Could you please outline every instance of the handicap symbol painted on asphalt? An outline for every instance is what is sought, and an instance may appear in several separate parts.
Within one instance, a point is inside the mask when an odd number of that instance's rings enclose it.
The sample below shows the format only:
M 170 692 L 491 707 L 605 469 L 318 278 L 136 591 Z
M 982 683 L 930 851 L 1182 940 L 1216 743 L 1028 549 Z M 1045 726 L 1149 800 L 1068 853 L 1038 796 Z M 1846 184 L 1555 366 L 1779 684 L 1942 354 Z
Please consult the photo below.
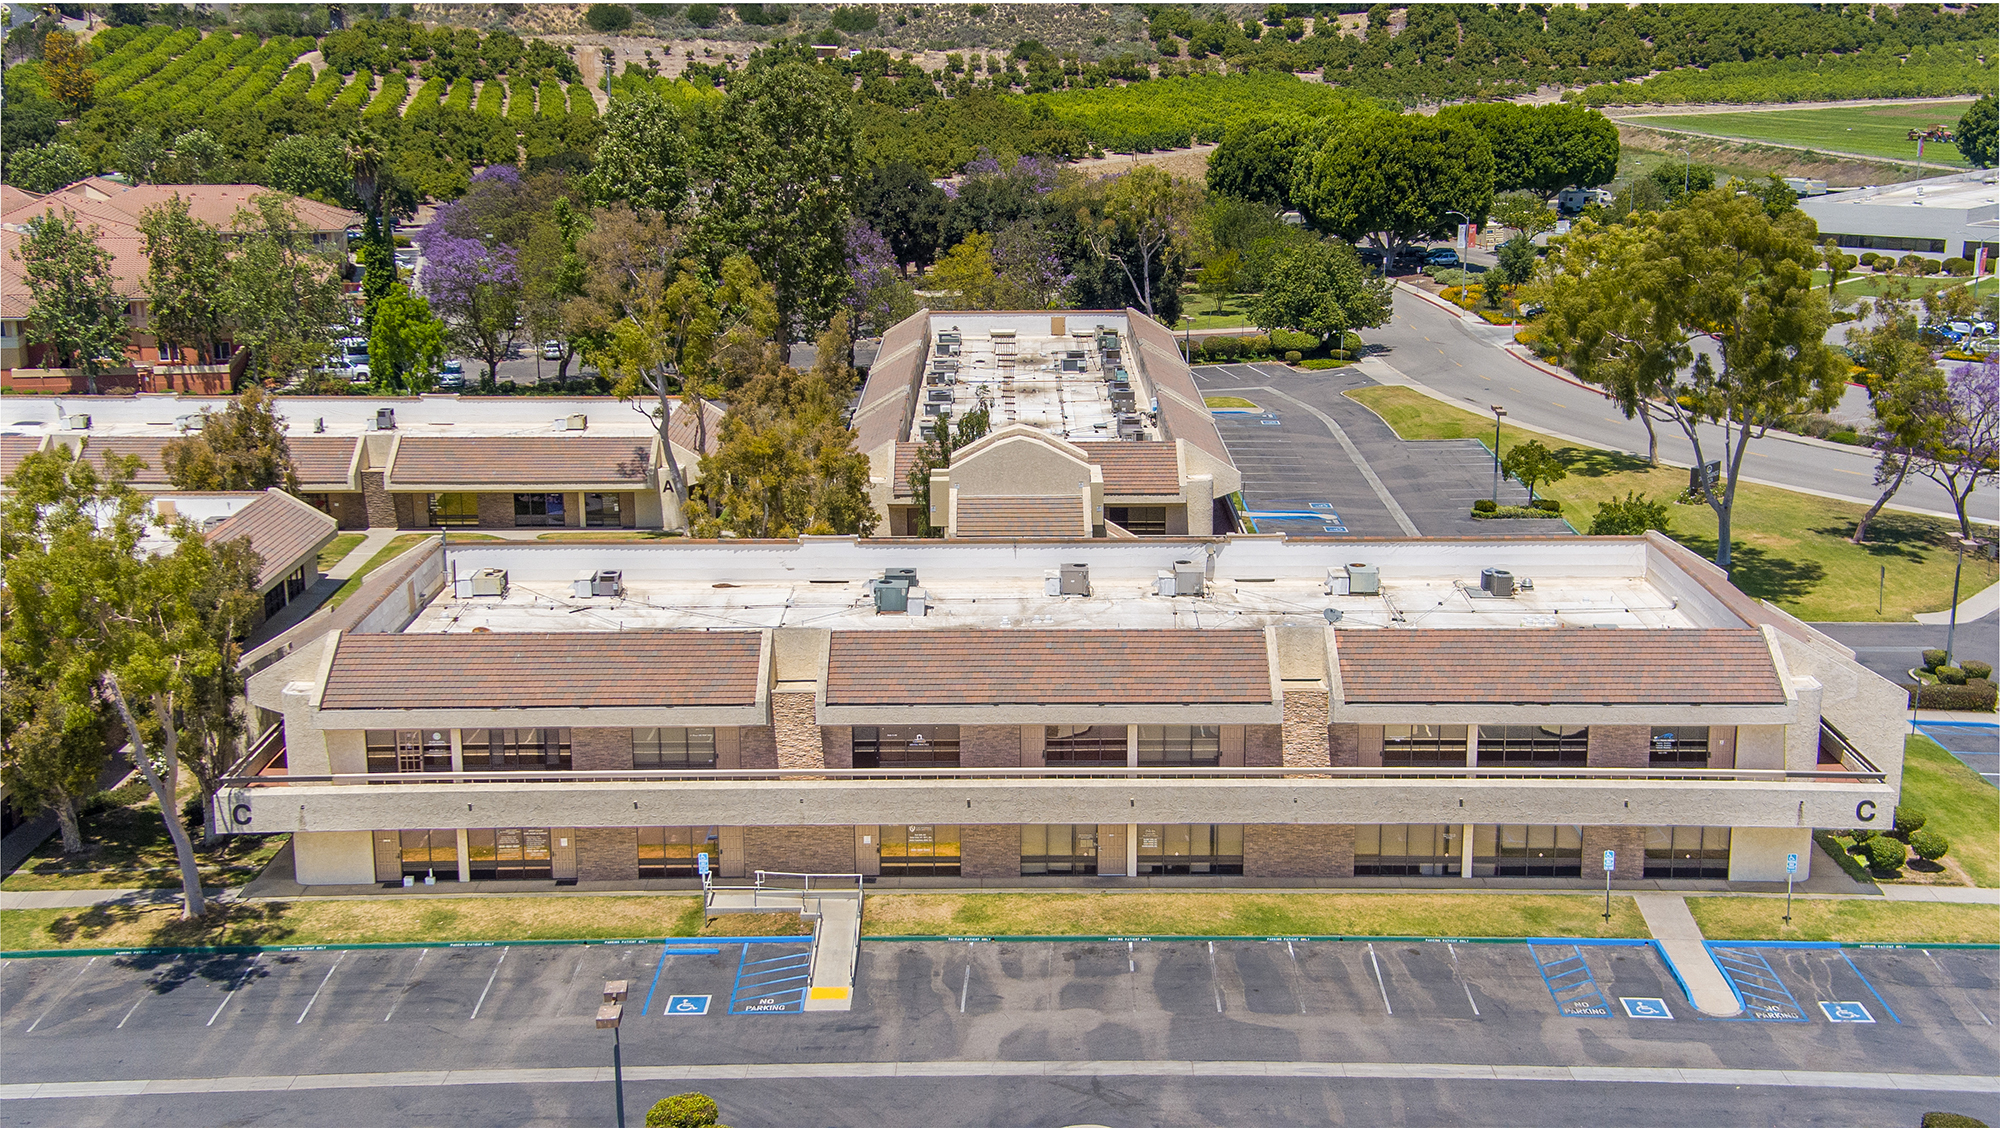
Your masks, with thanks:
M 1876 1021 L 1866 1007 L 1857 1001 L 1833 1002 L 1821 1001 L 1819 1005 L 1829 1021 L 1836 1023 L 1849 1023 L 1872 1024 Z
M 1628 1017 L 1636 1019 L 1665 1019 L 1670 1020 L 1674 1017 L 1663 999 L 1657 998 L 1629 997 L 1620 997 L 1620 1001 Z
M 668 998 L 664 1013 L 672 1015 L 705 1015 L 708 1011 L 711 999 L 711 995 L 675 995 Z

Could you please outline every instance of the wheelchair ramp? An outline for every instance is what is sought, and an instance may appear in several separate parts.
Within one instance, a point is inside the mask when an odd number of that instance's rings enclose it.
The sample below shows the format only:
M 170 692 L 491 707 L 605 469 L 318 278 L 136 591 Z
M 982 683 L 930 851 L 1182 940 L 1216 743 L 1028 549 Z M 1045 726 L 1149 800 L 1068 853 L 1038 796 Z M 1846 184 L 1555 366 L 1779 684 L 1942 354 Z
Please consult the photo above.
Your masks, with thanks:
M 704 879 L 704 910 L 707 917 L 748 913 L 795 913 L 814 922 L 811 946 L 800 960 L 782 960 L 783 965 L 752 973 L 748 981 L 760 988 L 752 993 L 767 1003 L 757 1005 L 774 1010 L 843 1011 L 851 1009 L 860 934 L 863 892 L 859 874 L 804 874 L 757 871 L 753 886 L 715 886 Z M 768 977 L 772 991 L 762 990 Z

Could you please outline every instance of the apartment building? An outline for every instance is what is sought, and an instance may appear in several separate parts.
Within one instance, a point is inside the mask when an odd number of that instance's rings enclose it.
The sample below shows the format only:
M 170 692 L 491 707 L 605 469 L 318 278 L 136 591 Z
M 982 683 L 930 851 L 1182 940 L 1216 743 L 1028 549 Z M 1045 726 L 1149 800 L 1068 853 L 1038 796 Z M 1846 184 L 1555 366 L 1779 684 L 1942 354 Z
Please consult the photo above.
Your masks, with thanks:
M 297 630 L 251 657 L 258 740 L 217 800 L 231 833 L 292 832 L 297 880 L 314 887 L 489 880 L 617 886 L 690 880 L 701 854 L 725 877 L 765 870 L 860 873 L 880 882 L 1034 883 L 1145 879 L 1218 887 L 1249 882 L 1594 878 L 1611 850 L 1617 878 L 1783 881 L 1788 854 L 1810 873 L 1813 827 L 1887 826 L 1900 784 L 1905 697 L 1830 638 L 1736 591 L 1707 563 L 1657 534 L 1646 538 L 1320 541 L 1268 537 L 1018 540 L 467 544 L 416 551 L 379 573 L 324 626 Z
M 615 398 L 423 396 L 415 397 L 280 397 L 278 407 L 305 501 L 333 517 L 339 528 L 663 528 L 681 523 L 654 418 Z M 137 457 L 143 464 L 132 485 L 147 494 L 171 491 L 161 455 L 166 442 L 200 428 L 203 411 L 219 411 L 229 402 L 222 397 L 150 396 L 128 397 L 9 397 L 0 431 L 0 464 L 9 469 L 27 451 L 65 443 L 101 464 L 107 454 Z M 704 426 L 673 404 L 672 454 L 689 482 L 699 480 L 699 453 L 716 449 L 723 411 L 706 404 Z
M 885 332 L 852 417 L 858 449 L 871 458 L 872 499 L 886 536 L 916 536 L 927 526 L 949 537 L 1109 537 L 1209 535 L 1234 528 L 1226 500 L 1242 483 L 1170 330 L 1135 310 L 1020 313 L 921 311 Z M 912 477 L 920 454 L 938 426 L 950 427 L 983 405 L 990 415 L 990 431 L 927 475 L 928 509 Z

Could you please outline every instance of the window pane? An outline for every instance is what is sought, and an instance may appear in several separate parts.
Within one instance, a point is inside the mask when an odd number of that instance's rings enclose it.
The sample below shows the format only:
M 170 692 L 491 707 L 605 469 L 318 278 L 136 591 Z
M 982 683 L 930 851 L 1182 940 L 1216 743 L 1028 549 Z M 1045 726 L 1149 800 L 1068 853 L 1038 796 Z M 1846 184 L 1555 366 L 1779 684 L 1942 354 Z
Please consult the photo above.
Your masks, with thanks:
M 1021 853 L 1025 857 L 1039 857 L 1047 853 L 1047 827 L 1040 824 L 1026 824 L 1021 827 L 1022 835 Z
M 1373 856 L 1381 854 L 1381 825 L 1361 825 L 1356 828 L 1356 841 L 1355 852 L 1357 856 Z
M 1385 855 L 1400 856 L 1408 853 L 1408 827 L 1400 824 L 1382 826 L 1381 831 L 1381 853 Z
M 1240 857 L 1243 853 L 1242 837 L 1243 829 L 1241 824 L 1220 824 L 1215 827 L 1216 837 L 1215 853 L 1219 856 Z

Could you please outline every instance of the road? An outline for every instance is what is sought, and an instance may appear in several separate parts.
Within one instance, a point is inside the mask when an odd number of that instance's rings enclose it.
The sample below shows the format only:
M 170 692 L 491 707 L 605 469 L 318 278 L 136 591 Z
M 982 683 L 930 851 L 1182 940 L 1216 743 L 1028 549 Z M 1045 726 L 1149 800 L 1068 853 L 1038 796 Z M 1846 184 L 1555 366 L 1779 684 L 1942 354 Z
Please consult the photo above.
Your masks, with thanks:
M 179 959 L 127 956 L 16 959 L 0 964 L 0 1021 L 6 1033 L 5 1120 L 18 1128 L 166 1123 L 310 1126 L 362 1124 L 601 1125 L 611 1123 L 610 1034 L 592 1026 L 603 980 L 629 981 L 623 1041 L 629 1123 L 660 1097 L 693 1088 L 710 1093 L 731 1125 L 1068 1125 L 1245 1124 L 1684 1125 L 1694 1123 L 1914 1125 L 1930 1109 L 1992 1118 L 2000 1092 L 2000 1035 L 1991 1024 L 2000 958 L 1994 951 L 1739 949 L 1724 954 L 1753 1010 L 1730 1022 L 1699 1017 L 1651 946 L 1357 941 L 871 942 L 863 946 L 852 1012 L 798 1013 L 784 989 L 756 986 L 763 969 L 797 959 L 800 944 L 770 941 L 661 944 L 314 951 Z
M 1388 325 L 1363 333 L 1365 341 L 1381 350 L 1378 355 L 1406 378 L 1466 403 L 1470 409 L 1486 414 L 1493 403 L 1505 407 L 1514 422 L 1605 447 L 1644 455 L 1647 437 L 1642 423 L 1624 419 L 1600 393 L 1550 375 L 1500 348 L 1512 340 L 1512 329 L 1456 317 L 1426 299 L 1399 289 L 1394 297 L 1394 317 Z M 1745 461 L 1745 479 L 1866 503 L 1874 502 L 1874 455 L 1862 450 L 1796 442 L 1767 436 L 1752 442 Z M 1892 505 L 1946 515 L 1953 511 L 1948 494 L 1926 478 L 1905 483 Z M 1657 425 L 1661 458 L 1679 465 L 1693 465 L 1693 446 L 1672 425 Z M 1988 521 L 2000 521 L 2000 493 L 1989 489 L 1973 494 L 1973 514 Z M 1722 457 L 1704 440 L 1704 452 L 1711 460 Z

